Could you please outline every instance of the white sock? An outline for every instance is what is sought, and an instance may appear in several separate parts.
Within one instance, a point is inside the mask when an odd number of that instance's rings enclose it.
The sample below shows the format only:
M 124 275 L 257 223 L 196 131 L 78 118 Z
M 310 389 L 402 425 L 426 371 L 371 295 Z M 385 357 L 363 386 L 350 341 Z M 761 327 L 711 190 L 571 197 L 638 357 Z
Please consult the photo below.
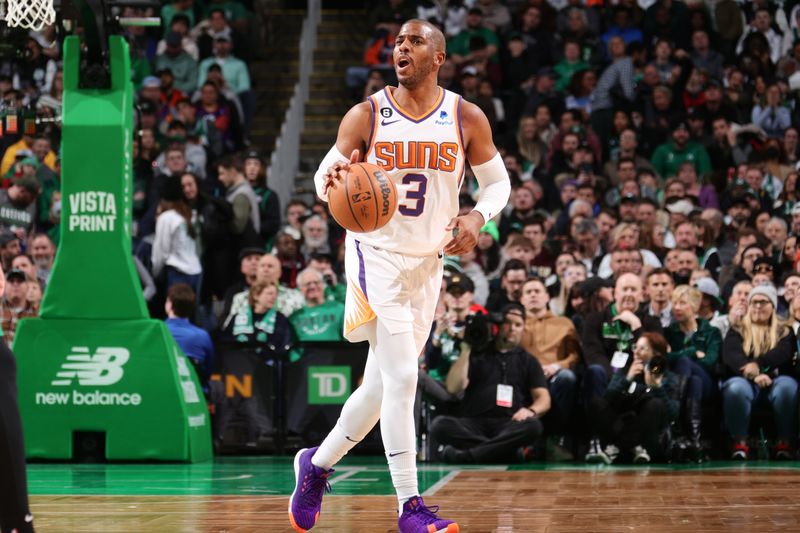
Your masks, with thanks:
M 337 423 L 322 443 L 311 460 L 312 464 L 327 471 L 340 461 L 360 440 L 356 440 L 348 436 L 337 420 Z
M 416 457 L 416 450 L 411 450 L 386 452 L 386 455 L 394 487 L 397 493 L 399 514 L 403 513 L 403 504 L 411 498 L 419 494 L 418 487 Z

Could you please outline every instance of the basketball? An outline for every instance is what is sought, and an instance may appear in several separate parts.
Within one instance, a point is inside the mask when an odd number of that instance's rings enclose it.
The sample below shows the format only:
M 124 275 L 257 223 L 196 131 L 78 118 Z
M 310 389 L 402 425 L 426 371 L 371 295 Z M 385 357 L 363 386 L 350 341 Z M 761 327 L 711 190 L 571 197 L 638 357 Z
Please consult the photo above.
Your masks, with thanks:
M 351 165 L 349 171 L 343 173 L 341 182 L 335 187 L 330 188 L 328 194 L 329 209 L 335 220 L 343 227 L 350 231 L 361 233 L 374 231 L 386 225 L 394 214 L 398 203 L 396 187 L 383 170 L 376 165 L 362 162 Z

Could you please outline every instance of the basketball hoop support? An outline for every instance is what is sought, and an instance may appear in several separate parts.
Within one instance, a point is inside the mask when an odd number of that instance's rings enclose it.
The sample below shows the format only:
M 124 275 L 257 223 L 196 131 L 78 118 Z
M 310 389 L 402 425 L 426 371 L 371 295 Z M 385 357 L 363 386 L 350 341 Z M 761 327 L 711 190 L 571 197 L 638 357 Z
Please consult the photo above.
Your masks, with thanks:
M 84 48 L 80 36 L 68 36 L 64 43 L 64 88 L 62 122 L 62 155 L 60 240 L 53 269 L 42 301 L 40 316 L 20 321 L 14 343 L 18 364 L 20 406 L 26 425 L 26 452 L 30 458 L 73 459 L 73 433 L 89 429 L 105 433 L 105 457 L 109 460 L 207 461 L 212 458 L 210 420 L 203 393 L 193 369 L 161 320 L 151 320 L 132 257 L 133 121 L 134 93 L 130 75 L 130 52 L 125 37 L 115 34 L 119 21 L 110 18 L 104 0 L 73 0 L 84 26 Z M 75 360 L 95 370 L 71 372 L 75 379 L 59 379 Z M 106 379 L 101 384 L 83 378 L 94 372 Z M 50 394 L 67 399 L 55 405 L 47 400 Z

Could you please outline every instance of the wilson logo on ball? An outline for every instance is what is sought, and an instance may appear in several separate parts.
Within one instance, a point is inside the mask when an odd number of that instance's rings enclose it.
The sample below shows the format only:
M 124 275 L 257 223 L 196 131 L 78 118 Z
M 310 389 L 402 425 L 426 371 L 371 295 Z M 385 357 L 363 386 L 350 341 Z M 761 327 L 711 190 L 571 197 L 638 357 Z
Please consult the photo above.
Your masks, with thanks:
M 388 179 L 384 173 L 378 170 L 374 175 L 380 187 L 382 200 L 382 208 L 381 215 L 386 216 L 389 212 L 391 201 L 390 195 L 393 194 Z

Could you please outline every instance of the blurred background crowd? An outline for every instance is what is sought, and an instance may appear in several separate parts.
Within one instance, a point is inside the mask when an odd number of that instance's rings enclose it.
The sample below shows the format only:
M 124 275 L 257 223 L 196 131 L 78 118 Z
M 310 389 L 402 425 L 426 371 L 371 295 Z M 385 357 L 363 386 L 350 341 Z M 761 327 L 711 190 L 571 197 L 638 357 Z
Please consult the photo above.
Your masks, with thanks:
M 800 2 L 761 0 L 506 0 L 436 1 L 384 0 L 362 4 L 371 33 L 363 41 L 363 60 L 340 74 L 341 90 L 353 104 L 395 82 L 391 52 L 402 21 L 419 17 L 438 25 L 447 37 L 447 59 L 438 74 L 441 86 L 480 106 L 488 118 L 514 187 L 506 210 L 483 227 L 475 251 L 446 259 L 447 271 L 430 340 L 420 359 L 418 431 L 429 457 L 452 461 L 583 460 L 594 462 L 770 458 L 793 459 L 798 439 L 797 329 L 800 324 L 798 168 L 800 164 Z M 162 28 L 127 28 L 137 99 L 133 206 L 135 259 L 152 315 L 165 318 L 207 384 L 222 363 L 214 354 L 236 346 L 253 350 L 265 364 L 299 364 L 313 343 L 341 343 L 345 283 L 342 268 L 344 232 L 329 215 L 325 204 L 302 192 L 283 206 L 269 184 L 294 177 L 266 175 L 265 147 L 255 146 L 250 139 L 257 105 L 250 69 L 255 56 L 270 53 L 253 30 L 253 5 L 232 0 L 174 0 L 161 8 Z M 2 328 L 12 340 L 16 321 L 36 314 L 56 252 L 60 210 L 58 120 L 37 127 L 22 116 L 0 136 L 0 259 L 8 280 L 2 307 Z M 0 94 L 6 109 L 27 109 L 40 118 L 59 118 L 62 98 L 61 31 L 49 28 L 26 35 L 24 53 L 0 62 Z M 465 213 L 474 205 L 478 186 L 469 174 L 460 199 Z M 224 442 L 225 423 L 215 434 Z

